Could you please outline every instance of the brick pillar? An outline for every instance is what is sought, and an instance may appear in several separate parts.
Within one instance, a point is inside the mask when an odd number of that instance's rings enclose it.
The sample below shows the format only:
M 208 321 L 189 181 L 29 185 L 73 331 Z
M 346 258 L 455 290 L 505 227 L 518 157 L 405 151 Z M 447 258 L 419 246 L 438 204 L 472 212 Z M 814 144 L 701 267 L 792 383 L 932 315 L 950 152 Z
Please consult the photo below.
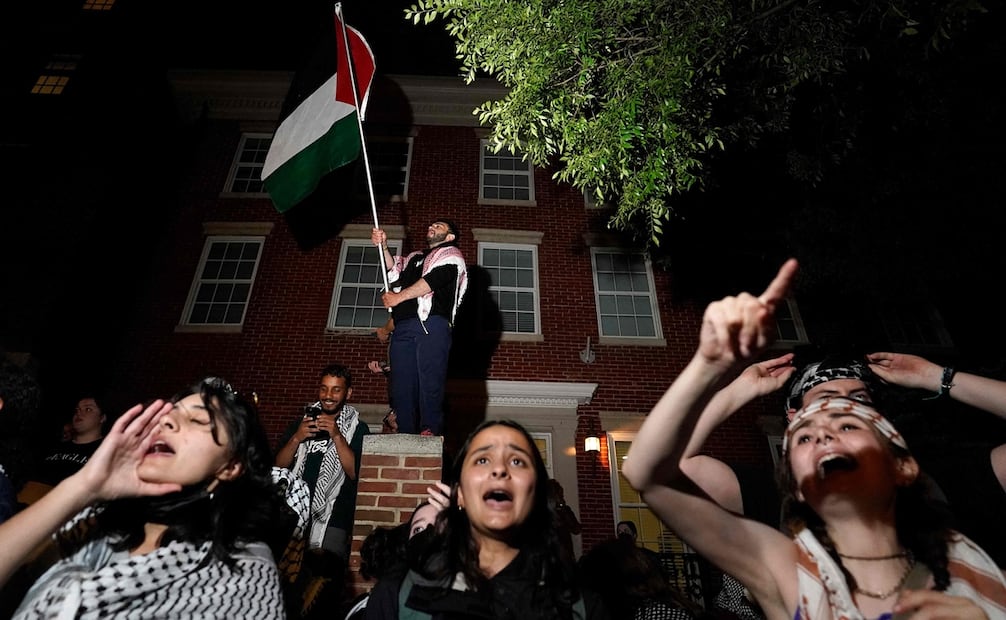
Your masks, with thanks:
M 348 583 L 353 597 L 368 590 L 374 585 L 359 574 L 360 562 L 360 548 L 364 539 L 376 527 L 393 527 L 410 518 L 413 510 L 427 495 L 426 487 L 442 479 L 443 453 L 443 438 L 404 434 L 373 434 L 364 437 L 349 567 Z

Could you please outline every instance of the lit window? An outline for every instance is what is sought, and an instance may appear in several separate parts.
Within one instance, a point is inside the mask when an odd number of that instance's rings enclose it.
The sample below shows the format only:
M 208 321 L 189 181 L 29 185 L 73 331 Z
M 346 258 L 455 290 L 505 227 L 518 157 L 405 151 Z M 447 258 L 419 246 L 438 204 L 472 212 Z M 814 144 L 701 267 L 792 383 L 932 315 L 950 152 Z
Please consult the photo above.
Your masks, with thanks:
M 644 501 L 639 493 L 629 484 L 620 471 L 622 461 L 628 453 L 633 438 L 619 432 L 619 438 L 609 433 L 607 442 L 612 475 L 612 487 L 616 521 L 633 521 L 637 530 L 637 544 L 659 554 L 661 564 L 670 581 L 682 592 L 686 593 L 697 602 L 703 602 L 703 585 L 702 572 L 704 565 L 699 556 L 681 539 L 663 523 Z
M 378 250 L 368 239 L 345 239 L 341 250 L 336 285 L 333 295 L 328 328 L 375 328 L 386 324 L 390 314 L 381 301 L 384 283 Z M 393 256 L 397 253 L 400 243 L 389 240 L 388 245 Z
M 482 200 L 493 203 L 533 203 L 534 198 L 532 166 L 529 161 L 524 161 L 521 154 L 505 149 L 495 153 L 487 140 L 481 140 L 482 154 L 480 168 L 480 195 Z
M 651 268 L 648 260 L 642 253 L 592 248 L 592 254 L 595 285 L 595 298 L 598 316 L 600 337 L 660 338 L 660 327 Z
M 272 136 L 268 134 L 247 133 L 242 135 L 225 187 L 225 192 L 240 194 L 261 194 L 265 192 L 261 176 L 263 165 L 271 143 Z
M 489 292 L 496 305 L 502 320 L 502 331 L 511 333 L 534 334 L 540 333 L 540 316 L 538 300 L 537 247 L 533 245 L 523 245 L 496 243 L 479 243 L 480 265 L 487 273 L 489 278 Z
M 82 8 L 85 10 L 106 11 L 112 9 L 115 3 L 115 0 L 85 0 Z
M 207 239 L 184 313 L 183 325 L 241 325 L 244 320 L 265 237 L 213 237 Z
M 38 77 L 36 82 L 31 91 L 32 94 L 45 95 L 61 95 L 69 80 L 68 76 L 48 75 L 43 74 Z

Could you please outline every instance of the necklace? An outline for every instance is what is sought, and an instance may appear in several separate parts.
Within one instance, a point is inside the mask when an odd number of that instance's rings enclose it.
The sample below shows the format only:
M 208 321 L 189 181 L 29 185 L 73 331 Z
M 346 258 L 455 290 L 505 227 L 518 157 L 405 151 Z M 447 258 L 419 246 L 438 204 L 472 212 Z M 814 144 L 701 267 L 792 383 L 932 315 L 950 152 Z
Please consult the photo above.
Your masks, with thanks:
M 890 597 L 899 591 L 905 584 L 912 569 L 915 565 L 915 559 L 910 557 L 905 570 L 903 574 L 895 586 L 889 590 L 882 592 L 876 592 L 863 589 L 857 586 L 855 592 L 862 595 L 879 600 L 884 600 Z
M 847 555 L 836 552 L 839 557 L 844 559 L 864 561 L 879 561 L 902 558 L 907 557 L 909 554 L 908 550 L 897 553 L 883 556 L 861 556 Z

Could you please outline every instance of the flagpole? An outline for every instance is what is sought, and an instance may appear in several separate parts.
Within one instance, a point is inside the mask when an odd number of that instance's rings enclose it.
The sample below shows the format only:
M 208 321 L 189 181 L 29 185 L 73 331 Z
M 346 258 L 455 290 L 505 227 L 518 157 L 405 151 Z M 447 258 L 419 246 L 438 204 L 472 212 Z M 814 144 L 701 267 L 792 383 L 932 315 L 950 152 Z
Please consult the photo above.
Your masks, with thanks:
M 335 13 L 339 19 L 339 23 L 342 30 L 342 38 L 350 81 L 354 104 L 357 110 L 358 127 L 360 138 L 372 214 L 375 228 L 380 228 L 376 205 L 376 200 L 373 185 L 363 126 L 363 111 L 360 104 L 352 55 L 348 37 L 346 23 L 341 10 L 341 1 L 334 4 Z M 379 246 L 378 251 L 385 290 L 390 292 L 390 287 L 387 273 L 388 267 L 383 246 Z M 344 69 L 340 66 L 336 71 Z M 388 308 L 389 313 L 393 310 Z

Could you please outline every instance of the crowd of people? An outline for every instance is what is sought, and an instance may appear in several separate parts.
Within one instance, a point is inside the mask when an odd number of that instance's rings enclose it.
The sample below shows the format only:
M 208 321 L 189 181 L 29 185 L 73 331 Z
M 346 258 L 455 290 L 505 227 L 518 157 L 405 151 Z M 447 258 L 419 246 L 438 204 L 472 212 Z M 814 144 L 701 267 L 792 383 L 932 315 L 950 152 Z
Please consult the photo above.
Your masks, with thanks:
M 0 368 L 0 614 L 14 618 L 345 618 L 349 620 L 456 619 L 800 620 L 880 618 L 1006 618 L 1006 584 L 999 557 L 985 550 L 982 538 L 956 528 L 953 501 L 926 472 L 889 416 L 884 389 L 920 390 L 1006 418 L 1006 383 L 943 366 L 915 355 L 880 351 L 858 357 L 830 356 L 796 367 L 793 353 L 767 357 L 775 332 L 774 316 L 796 277 L 797 263 L 790 260 L 761 295 L 742 293 L 713 302 L 705 310 L 695 354 L 647 416 L 620 470 L 660 521 L 719 571 L 719 593 L 709 607 L 675 587 L 661 555 L 639 542 L 636 523 L 621 520 L 608 538 L 575 555 L 571 539 L 582 527 L 526 428 L 510 419 L 487 419 L 472 431 L 426 498 L 396 527 L 374 528 L 360 548 L 360 574 L 373 588 L 354 599 L 345 595 L 364 439 L 372 431 L 352 404 L 353 372 L 337 363 L 319 372 L 316 398 L 293 418 L 273 449 L 254 406 L 221 377 L 202 377 L 166 400 L 156 399 L 113 416 L 94 392 L 79 397 L 65 435 L 33 462 L 21 439 L 36 432 L 39 389 L 30 374 L 5 360 Z M 383 231 L 375 228 L 371 240 L 383 250 L 394 288 L 383 297 L 393 316 L 377 332 L 392 361 L 371 362 L 369 370 L 388 376 L 390 408 L 381 432 L 426 435 L 443 433 L 443 388 L 453 315 L 466 286 L 456 224 L 440 219 L 428 228 L 428 251 L 392 258 Z M 751 401 L 780 391 L 784 394 L 785 429 L 774 484 L 708 455 L 703 449 L 714 430 Z M 1005 444 L 975 458 L 976 472 L 1006 495 Z

